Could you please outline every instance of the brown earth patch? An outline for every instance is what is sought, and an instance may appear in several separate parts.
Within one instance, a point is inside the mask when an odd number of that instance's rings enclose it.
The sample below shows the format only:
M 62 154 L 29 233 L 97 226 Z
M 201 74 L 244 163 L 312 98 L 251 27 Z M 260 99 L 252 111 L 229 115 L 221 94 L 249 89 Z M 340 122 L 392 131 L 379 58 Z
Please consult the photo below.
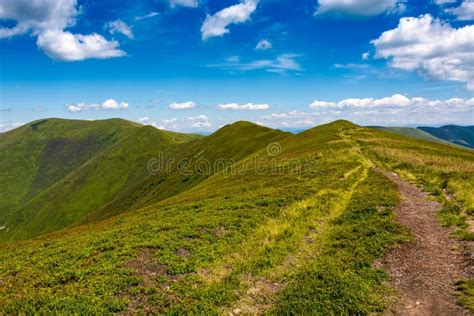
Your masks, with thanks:
M 232 315 L 261 315 L 273 305 L 276 293 L 282 288 L 282 284 L 277 283 L 273 283 L 264 278 L 247 275 L 244 278 L 243 282 L 249 285 L 249 288 L 241 299 L 236 305 L 223 314 Z
M 184 248 L 180 248 L 176 251 L 176 255 L 183 258 L 188 258 L 192 256 L 192 253 L 188 250 Z
M 167 267 L 163 265 L 156 263 L 154 255 L 155 251 L 149 248 L 146 248 L 140 253 L 138 257 L 127 262 L 124 266 L 126 268 L 132 268 L 136 270 L 138 275 L 143 278 L 143 284 L 148 287 L 152 286 L 155 277 L 159 275 L 166 275 Z
M 154 287 L 155 279 L 158 276 L 167 274 L 167 267 L 156 262 L 154 254 L 156 250 L 149 248 L 145 248 L 137 257 L 124 264 L 124 268 L 130 268 L 136 270 L 137 274 L 143 279 L 143 286 L 148 289 Z M 126 297 L 130 300 L 124 313 L 125 315 L 146 314 L 154 314 L 158 312 L 153 307 L 148 305 L 148 297 L 145 291 L 132 294 L 129 288 L 118 296 Z
M 460 244 L 449 236 L 449 229 L 441 227 L 436 217 L 436 211 L 441 208 L 441 204 L 431 200 L 428 194 L 416 186 L 408 183 L 395 174 L 383 173 L 397 185 L 401 200 L 396 215 L 397 221 L 411 231 L 413 240 L 389 252 L 381 261 L 381 265 L 391 275 L 391 283 L 398 292 L 398 299 L 389 310 L 388 314 L 403 315 L 471 315 L 468 311 L 458 305 L 454 294 L 456 281 L 472 276 L 472 266 L 465 259 L 460 249 Z
M 217 227 L 219 228 L 215 228 L 213 232 L 214 236 L 219 237 L 219 238 L 227 235 L 228 233 L 229 235 L 229 231 L 224 227 L 222 226 Z

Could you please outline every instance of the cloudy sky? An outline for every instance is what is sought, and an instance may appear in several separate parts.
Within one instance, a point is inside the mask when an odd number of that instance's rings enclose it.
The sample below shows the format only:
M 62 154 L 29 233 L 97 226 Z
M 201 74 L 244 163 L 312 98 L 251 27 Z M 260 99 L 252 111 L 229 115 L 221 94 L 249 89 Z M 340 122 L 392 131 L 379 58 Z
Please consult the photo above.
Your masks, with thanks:
M 236 120 L 248 120 L 276 128 L 303 128 L 342 118 L 366 125 L 405 126 L 455 124 L 474 125 L 474 0 L 139 0 L 131 1 L 109 0 L 1 0 L 0 5 L 0 132 L 39 118 L 58 117 L 77 119 L 97 119 L 120 117 L 165 129 L 190 132 L 211 131 Z

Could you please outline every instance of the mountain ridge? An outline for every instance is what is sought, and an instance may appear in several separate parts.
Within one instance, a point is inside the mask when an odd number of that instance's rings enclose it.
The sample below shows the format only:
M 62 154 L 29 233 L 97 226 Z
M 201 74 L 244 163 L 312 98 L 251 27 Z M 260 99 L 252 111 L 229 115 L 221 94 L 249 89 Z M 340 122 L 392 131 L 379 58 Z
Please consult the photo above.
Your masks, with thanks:
M 419 127 L 417 128 L 439 138 L 464 147 L 474 148 L 474 126 L 445 125 L 438 128 L 430 127 Z
M 392 132 L 397 134 L 429 141 L 456 145 L 468 148 L 474 148 L 474 126 L 461 126 L 452 124 L 439 127 L 425 127 L 421 126 L 416 128 L 412 127 L 394 127 L 372 126 L 368 126 L 371 128 L 376 128 Z
M 94 121 L 51 119 L 44 119 L 32 122 L 0 138 L 0 147 L 4 142 L 7 155 L 8 136 L 18 138 L 24 133 L 23 139 L 27 139 L 31 133 L 38 138 L 41 146 L 35 160 L 39 164 L 32 166 L 37 179 L 27 183 L 29 193 L 22 196 L 18 206 L 3 217 L 6 228 L 0 235 L 0 239 L 20 239 L 32 237 L 65 227 L 102 219 L 150 204 L 178 193 L 198 183 L 218 170 L 207 170 L 205 174 L 195 173 L 191 178 L 176 171 L 176 164 L 173 174 L 164 176 L 167 182 L 150 174 L 147 163 L 162 154 L 167 158 L 188 159 L 192 165 L 198 156 L 212 163 L 221 158 L 238 160 L 270 142 L 282 138 L 286 133 L 247 122 L 237 122 L 226 126 L 206 137 L 162 131 L 150 126 L 145 126 L 121 119 Z M 95 150 L 86 150 L 89 139 L 103 139 L 106 144 Z M 148 198 L 144 192 L 149 189 L 153 189 Z M 68 160 L 71 160 L 71 166 L 64 168 Z M 107 134 L 103 128 L 115 130 Z M 58 165 L 65 170 L 58 173 Z M 74 139 L 77 135 L 81 135 L 78 140 Z M 247 146 L 241 146 L 242 141 Z M 139 153 L 138 158 L 133 158 Z
M 55 227 L 55 232 L 37 231 L 45 234 L 2 240 L 0 249 L 0 313 L 131 313 L 186 314 L 198 311 L 207 314 L 224 314 L 239 309 L 246 311 L 257 310 L 275 314 L 290 312 L 294 314 L 364 314 L 379 313 L 387 309 L 388 277 L 376 265 L 388 250 L 396 248 L 409 239 L 406 231 L 395 221 L 394 212 L 400 200 L 395 184 L 377 170 L 383 169 L 419 184 L 445 204 L 438 215 L 443 224 L 451 226 L 455 235 L 466 240 L 473 240 L 469 230 L 470 210 L 474 209 L 474 154 L 471 150 L 417 139 L 356 125 L 346 121 L 338 121 L 313 128 L 304 133 L 292 134 L 244 123 L 229 126 L 211 136 L 184 138 L 180 145 L 170 141 L 179 135 L 162 133 L 151 128 L 137 129 L 106 149 L 107 153 L 95 159 L 101 163 L 91 168 L 95 176 L 130 185 L 124 191 L 114 191 L 113 197 L 145 198 L 137 206 L 74 224 Z M 148 156 L 134 156 L 135 149 L 154 148 L 156 138 L 164 147 L 164 157 L 189 160 L 188 166 L 196 171 L 201 157 L 213 163 L 220 158 L 230 158 L 231 164 L 212 169 L 207 173 L 185 173 L 177 171 L 174 164 L 169 178 L 159 172 L 153 175 L 143 176 L 148 170 L 134 168 L 136 161 L 146 168 Z M 108 190 L 109 186 L 88 187 L 92 177 L 82 183 L 88 192 L 99 195 Z M 469 302 L 469 283 L 462 283 L 465 290 L 458 295 Z M 58 199 L 67 196 L 67 186 L 54 191 Z M 168 195 L 154 194 L 167 186 L 175 190 Z M 139 189 L 151 186 L 150 194 L 143 194 Z M 136 181 L 128 181 L 130 168 Z M 153 158 L 161 151 L 155 147 Z M 91 203 L 87 198 L 80 203 Z M 449 191 L 449 200 L 443 196 Z
M 0 138 L 0 148 L 2 148 L 2 178 L 15 186 L 3 187 L 0 196 L 8 195 L 10 199 L 2 198 L 4 205 L 0 220 L 6 221 L 7 231 L 16 226 L 38 225 L 40 221 L 44 227 L 48 221 L 53 228 L 71 224 L 78 219 L 76 216 L 53 216 L 69 205 L 73 209 L 84 209 L 80 204 L 92 203 L 98 196 L 91 191 L 79 205 L 74 206 L 75 201 L 73 197 L 81 193 L 75 190 L 74 183 L 92 188 L 102 182 L 101 178 L 93 175 L 108 165 L 107 159 L 121 160 L 118 156 L 121 146 L 127 146 L 133 155 L 125 155 L 126 160 L 140 157 L 140 146 L 145 146 L 153 150 L 159 150 L 153 141 L 166 147 L 198 136 L 167 132 L 119 119 L 100 121 L 87 121 L 52 119 L 45 119 L 30 123 Z M 127 172 L 127 168 L 121 168 L 109 173 L 106 177 L 124 182 Z M 151 137 L 148 144 L 126 140 L 133 134 L 146 134 Z M 121 190 L 112 181 L 110 189 L 102 188 L 98 194 L 106 195 L 108 191 Z M 30 227 L 31 234 L 43 229 Z M 54 204 L 59 201 L 64 204 L 63 209 Z M 30 234 L 22 231 L 17 233 L 26 237 Z M 85 169 L 89 175 L 88 179 L 84 173 Z M 32 222 L 32 216 L 36 216 L 36 220 Z M 25 171 L 25 159 L 28 165 Z M 113 150 L 117 151 L 114 159 Z M 12 199 L 15 203 L 7 203 Z M 71 197 L 66 199 L 68 193 Z M 44 214 L 38 219 L 39 214 Z

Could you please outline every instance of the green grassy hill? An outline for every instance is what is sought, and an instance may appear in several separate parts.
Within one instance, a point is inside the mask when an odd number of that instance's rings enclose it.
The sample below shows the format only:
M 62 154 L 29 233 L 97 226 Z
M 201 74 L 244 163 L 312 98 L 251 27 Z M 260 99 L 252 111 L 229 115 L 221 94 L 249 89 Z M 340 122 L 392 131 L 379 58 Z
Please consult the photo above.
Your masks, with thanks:
M 37 121 L 9 132 L 0 134 L 0 153 L 2 162 L 0 172 L 2 183 L 8 183 L 8 186 L 4 185 L 0 188 L 0 219 L 3 220 L 16 206 L 57 181 L 105 148 L 117 141 L 126 134 L 129 129 L 134 127 L 127 122 L 115 120 L 111 121 L 106 131 L 98 124 L 81 121 L 66 122 L 63 120 L 52 119 Z
M 448 125 L 437 128 L 433 127 L 418 127 L 418 129 L 430 134 L 440 139 L 459 145 L 471 148 L 474 148 L 474 126 L 464 126 Z
M 408 239 L 408 234 L 395 222 L 393 211 L 399 201 L 395 185 L 378 172 L 379 168 L 396 171 L 408 180 L 422 184 L 445 204 L 440 216 L 444 224 L 453 227 L 460 238 L 473 239 L 467 224 L 474 211 L 474 153 L 470 150 L 415 139 L 379 130 L 361 127 L 346 121 L 337 121 L 293 135 L 242 122 L 227 126 L 207 137 L 199 139 L 184 139 L 167 150 L 164 157 L 186 159 L 189 173 L 178 172 L 172 165 L 170 173 L 142 177 L 141 173 L 126 176 L 132 183 L 94 216 L 87 218 L 90 223 L 67 228 L 29 240 L 0 244 L 0 313 L 69 313 L 102 314 L 106 313 L 227 314 L 231 312 L 283 314 L 380 314 L 388 307 L 386 298 L 392 291 L 387 285 L 387 276 L 375 263 L 387 250 Z M 96 171 L 100 179 L 112 172 L 105 162 L 128 159 L 120 168 L 130 168 L 135 160 L 123 157 L 131 152 L 122 150 L 133 145 L 125 136 L 94 156 L 102 163 L 87 169 L 88 163 L 79 165 L 89 177 Z M 201 161 L 215 162 L 220 158 L 230 158 L 233 164 L 220 164 L 206 173 L 199 172 Z M 66 175 L 66 190 L 52 192 L 45 201 L 68 193 L 72 194 L 63 205 L 74 207 L 75 190 L 67 190 L 69 183 Z M 140 139 L 151 137 L 155 132 L 144 128 L 126 134 L 145 133 Z M 101 191 L 114 183 L 101 183 L 93 187 Z M 466 305 L 472 304 L 472 297 L 466 294 L 462 298 Z M 449 200 L 445 198 L 444 192 L 449 192 Z M 117 216 L 101 219 L 119 212 Z
M 55 119 L 46 119 L 31 123 L 13 131 L 0 135 L 1 162 L 0 177 L 2 183 L 9 183 L 0 189 L 0 226 L 7 226 L 0 233 L 0 240 L 24 239 L 71 225 L 92 213 L 114 198 L 116 194 L 124 190 L 147 174 L 147 161 L 158 154 L 182 143 L 197 138 L 197 136 L 160 131 L 154 128 L 137 124 L 123 120 L 87 121 L 75 121 Z
M 266 147 L 269 143 L 280 140 L 290 135 L 289 134 L 247 122 L 237 122 L 220 129 L 211 135 L 191 142 L 185 143 L 164 154 L 161 158 L 151 165 L 152 174 L 142 175 L 141 180 L 116 196 L 113 200 L 97 212 L 91 213 L 87 220 L 90 221 L 108 217 L 113 214 L 118 214 L 124 209 L 130 210 L 140 208 L 154 203 L 177 194 L 193 187 L 217 172 L 230 166 L 236 162 L 258 150 Z

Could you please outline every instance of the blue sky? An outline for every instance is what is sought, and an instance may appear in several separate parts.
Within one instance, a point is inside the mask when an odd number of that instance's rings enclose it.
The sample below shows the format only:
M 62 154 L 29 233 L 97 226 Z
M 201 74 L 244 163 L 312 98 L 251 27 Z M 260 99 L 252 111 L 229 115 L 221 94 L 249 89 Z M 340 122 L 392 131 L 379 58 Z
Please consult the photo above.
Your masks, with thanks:
M 4 131 L 29 121 L 46 117 L 93 119 L 119 117 L 176 131 L 211 131 L 236 120 L 248 120 L 276 128 L 305 128 L 341 118 L 349 119 L 359 124 L 403 126 L 455 124 L 474 125 L 474 0 L 432 0 L 420 1 L 372 0 L 141 0 L 134 1 L 60 0 L 4 0 L 0 5 L 0 130 Z

